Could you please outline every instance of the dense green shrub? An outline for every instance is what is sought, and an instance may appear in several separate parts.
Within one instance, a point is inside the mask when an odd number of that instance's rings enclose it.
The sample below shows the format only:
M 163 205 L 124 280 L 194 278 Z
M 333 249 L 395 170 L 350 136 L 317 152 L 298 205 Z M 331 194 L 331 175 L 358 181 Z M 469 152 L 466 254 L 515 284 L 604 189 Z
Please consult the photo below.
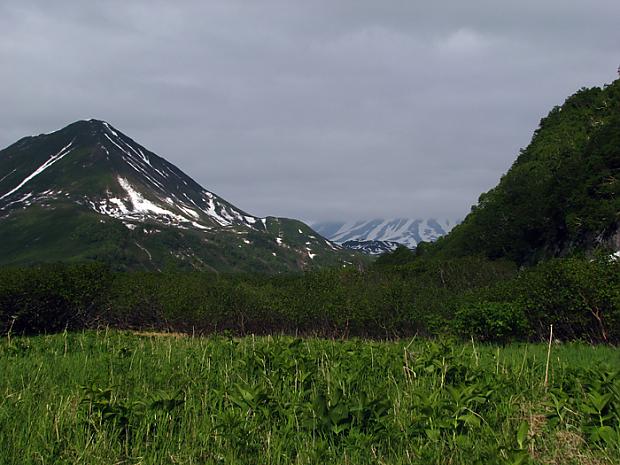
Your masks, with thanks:
M 516 290 L 518 298 L 526 310 L 532 330 L 541 338 L 549 332 L 549 326 L 553 324 L 555 332 L 558 336 L 566 339 L 585 338 L 591 340 L 604 342 L 620 339 L 620 263 L 603 258 L 598 260 L 557 259 L 542 263 L 538 266 L 522 274 L 516 282 Z
M 111 279 L 111 274 L 105 266 L 93 264 L 83 265 L 48 265 L 30 268 L 0 269 L 0 331 L 5 332 L 30 333 L 53 332 L 85 326 L 102 311 Z
M 509 315 L 512 307 L 516 319 L 513 323 L 515 334 L 510 337 L 528 337 L 539 341 L 548 337 L 552 324 L 557 338 L 570 340 L 581 339 L 597 342 L 618 342 L 620 338 L 620 264 L 603 256 L 593 260 L 577 259 L 556 259 L 544 262 L 534 267 L 523 270 L 513 278 L 465 293 L 462 305 L 457 308 L 453 328 L 456 333 L 467 337 L 472 334 L 484 338 L 494 333 L 503 318 Z M 504 305 L 504 313 L 500 310 Z
M 520 304 L 513 302 L 481 302 L 473 304 L 466 305 L 458 309 L 455 315 L 455 328 L 460 335 L 464 337 L 471 336 L 482 341 L 499 342 L 505 343 L 513 340 L 526 339 L 529 334 L 529 323 L 526 317 L 524 309 Z

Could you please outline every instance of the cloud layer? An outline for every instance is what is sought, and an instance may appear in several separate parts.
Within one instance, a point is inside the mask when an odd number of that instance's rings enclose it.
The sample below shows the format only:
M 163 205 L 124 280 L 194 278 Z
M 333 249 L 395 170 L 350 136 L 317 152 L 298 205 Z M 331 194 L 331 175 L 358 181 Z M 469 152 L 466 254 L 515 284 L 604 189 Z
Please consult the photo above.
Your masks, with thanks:
M 30 1 L 5 0 L 0 6 L 0 146 L 5 147 L 24 135 L 48 132 L 78 119 L 93 117 L 106 120 L 179 167 L 209 189 L 253 214 L 285 216 L 317 220 L 404 216 L 464 217 L 481 192 L 492 187 L 508 168 L 548 110 L 582 86 L 601 85 L 614 79 L 620 59 L 617 21 L 620 5 L 616 0 L 499 2 L 490 0 L 420 2 L 359 0 L 343 1 L 239 0 L 166 2 L 154 0 L 82 2 L 76 0 Z

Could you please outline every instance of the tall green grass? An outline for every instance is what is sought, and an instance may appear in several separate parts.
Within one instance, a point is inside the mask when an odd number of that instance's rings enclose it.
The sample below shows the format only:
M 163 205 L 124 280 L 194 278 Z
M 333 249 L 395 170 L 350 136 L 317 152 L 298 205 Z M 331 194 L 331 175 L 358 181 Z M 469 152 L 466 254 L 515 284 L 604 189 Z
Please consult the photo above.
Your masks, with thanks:
M 2 339 L 0 343 L 0 463 L 5 464 L 316 464 L 435 464 L 620 463 L 620 351 L 612 347 L 554 343 L 551 351 L 548 386 L 544 386 L 547 346 L 521 344 L 498 346 L 431 341 L 376 342 L 360 340 L 340 341 L 283 337 L 209 338 L 142 335 L 113 331 Z

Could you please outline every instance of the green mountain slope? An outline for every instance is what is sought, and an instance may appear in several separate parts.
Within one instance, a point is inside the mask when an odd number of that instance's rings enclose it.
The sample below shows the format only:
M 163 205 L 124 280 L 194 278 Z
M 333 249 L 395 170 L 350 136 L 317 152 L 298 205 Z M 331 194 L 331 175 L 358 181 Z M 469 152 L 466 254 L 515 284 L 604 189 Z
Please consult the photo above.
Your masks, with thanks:
M 220 272 L 249 271 L 278 272 L 349 264 L 358 256 L 328 241 L 299 221 L 274 217 L 258 218 L 243 211 L 203 188 L 177 168 L 103 121 L 90 120 L 76 122 L 57 132 L 22 139 L 0 153 L 0 265 L 19 265 L 55 261 L 104 261 L 119 269 L 145 269 L 160 270 L 167 267 L 212 270 Z
M 478 203 L 460 225 L 427 250 L 440 256 L 484 255 L 490 258 L 506 257 L 519 263 L 532 263 L 544 258 L 591 250 L 599 246 L 606 246 L 613 250 L 620 249 L 619 225 L 620 218 L 620 79 L 603 88 L 582 89 L 567 99 L 563 105 L 552 109 L 548 116 L 543 118 L 528 147 L 522 151 L 515 162 L 496 187 L 481 195 Z

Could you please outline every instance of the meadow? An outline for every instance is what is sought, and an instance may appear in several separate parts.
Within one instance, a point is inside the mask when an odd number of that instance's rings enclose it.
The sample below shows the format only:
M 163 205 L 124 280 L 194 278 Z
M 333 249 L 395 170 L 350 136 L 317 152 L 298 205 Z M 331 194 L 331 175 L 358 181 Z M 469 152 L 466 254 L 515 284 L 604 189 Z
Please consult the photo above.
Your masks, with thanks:
M 620 464 L 620 349 L 609 346 L 554 342 L 548 357 L 548 345 L 519 343 L 500 345 L 458 342 L 449 339 L 378 341 L 358 339 L 339 340 L 277 336 L 235 338 L 230 335 L 198 336 L 105 330 L 3 338 L 0 342 L 0 464 L 48 464 L 540 464 Z

